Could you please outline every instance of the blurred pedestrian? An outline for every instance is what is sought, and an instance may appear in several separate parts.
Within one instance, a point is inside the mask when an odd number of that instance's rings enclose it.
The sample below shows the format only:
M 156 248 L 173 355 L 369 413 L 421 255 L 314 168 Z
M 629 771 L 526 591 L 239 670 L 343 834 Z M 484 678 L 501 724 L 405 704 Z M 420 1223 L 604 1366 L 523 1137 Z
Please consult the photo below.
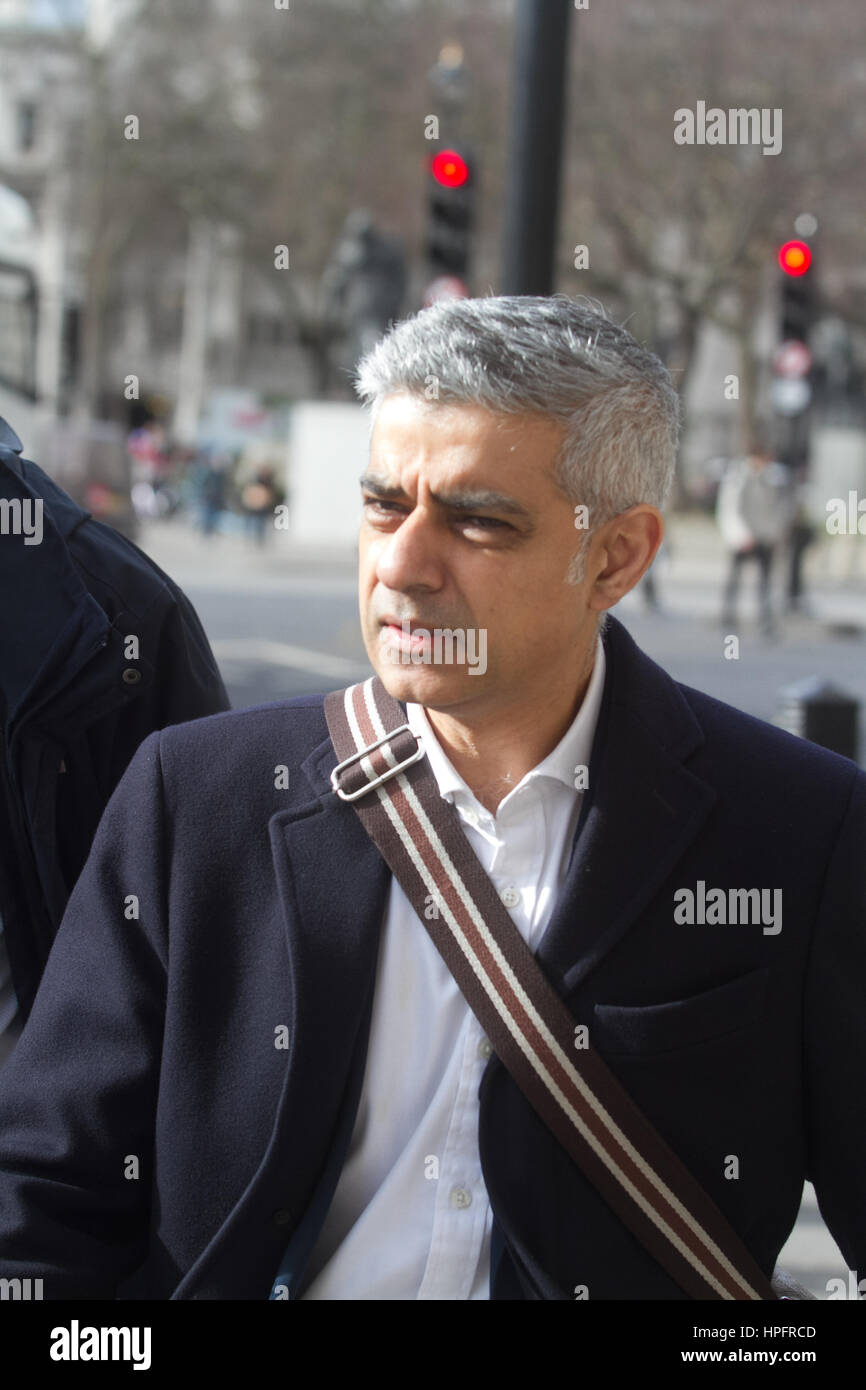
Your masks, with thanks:
M 231 463 L 228 455 L 224 453 L 211 452 L 206 455 L 198 480 L 198 491 L 201 527 L 203 535 L 209 536 L 218 530 L 220 518 L 227 505 L 229 479 Z
M 269 525 L 273 523 L 275 507 L 283 501 L 285 494 L 276 481 L 274 468 L 267 463 L 257 468 L 252 480 L 246 484 L 241 493 L 241 503 L 248 522 L 250 533 L 259 545 L 264 544 Z
M 159 421 L 152 419 L 131 431 L 127 438 L 126 447 L 131 462 L 131 498 L 135 512 L 141 518 L 150 518 L 162 516 L 172 509 L 172 500 L 168 485 L 171 467 L 164 428 Z
M 151 418 L 129 432 L 126 446 L 133 463 L 132 471 L 133 481 L 144 481 L 155 485 L 160 479 L 164 470 L 165 432 L 159 421 Z
M 722 624 L 729 628 L 735 625 L 741 572 L 744 564 L 755 562 L 759 570 L 758 591 L 761 628 L 765 635 L 773 635 L 774 623 L 771 596 L 771 582 L 774 557 L 790 526 L 791 509 L 788 471 L 764 446 L 756 446 L 746 458 L 734 461 L 724 475 L 719 488 L 716 516 L 723 539 L 730 553 L 730 564 L 723 597 Z
M 788 553 L 789 563 L 786 607 L 789 612 L 804 614 L 809 612 L 808 600 L 804 592 L 802 572 L 803 556 L 815 539 L 815 529 L 810 518 L 810 489 L 806 479 L 806 469 L 801 467 L 795 475 L 792 494 L 792 516 L 788 539 Z

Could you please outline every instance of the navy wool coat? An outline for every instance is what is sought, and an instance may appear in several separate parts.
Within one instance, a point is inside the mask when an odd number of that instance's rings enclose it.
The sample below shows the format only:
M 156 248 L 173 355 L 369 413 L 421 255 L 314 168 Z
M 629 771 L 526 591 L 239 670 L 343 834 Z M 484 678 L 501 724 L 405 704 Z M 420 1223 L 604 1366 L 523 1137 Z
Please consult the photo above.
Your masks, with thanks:
M 0 1277 L 43 1277 L 45 1298 L 267 1299 L 279 1269 L 294 1297 L 303 1292 L 308 1260 L 342 1167 L 363 1080 L 377 952 L 390 874 L 350 807 L 332 794 L 327 777 L 335 762 L 319 697 L 303 697 L 172 726 L 145 738 L 111 799 L 61 924 L 30 1019 L 0 1079 Z M 629 1092 L 721 1208 L 768 1276 L 796 1218 L 804 1177 L 813 1180 L 824 1217 L 851 1268 L 866 1269 L 866 781 L 854 764 L 674 682 L 611 619 L 605 635 L 608 672 L 583 807 L 564 887 L 536 957 Z M 570 1300 L 579 1284 L 595 1299 L 677 1299 L 685 1296 L 621 1223 L 547 1131 L 494 1054 L 480 1084 L 479 1145 L 495 1221 L 490 1293 L 495 1299 Z M 678 893 L 715 888 L 782 890 L 781 931 L 757 923 L 677 922 Z

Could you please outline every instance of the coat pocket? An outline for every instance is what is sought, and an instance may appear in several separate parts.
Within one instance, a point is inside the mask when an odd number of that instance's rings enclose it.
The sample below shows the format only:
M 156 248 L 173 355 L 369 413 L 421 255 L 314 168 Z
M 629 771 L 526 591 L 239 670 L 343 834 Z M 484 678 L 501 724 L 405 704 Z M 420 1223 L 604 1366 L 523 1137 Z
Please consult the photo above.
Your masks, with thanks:
M 764 967 L 712 989 L 680 1000 L 645 1006 L 626 1006 L 597 1003 L 594 1007 L 594 1029 L 600 1049 L 604 1055 L 615 1056 L 662 1053 L 689 1047 L 743 1030 L 758 1021 L 764 1009 L 769 973 L 769 967 Z

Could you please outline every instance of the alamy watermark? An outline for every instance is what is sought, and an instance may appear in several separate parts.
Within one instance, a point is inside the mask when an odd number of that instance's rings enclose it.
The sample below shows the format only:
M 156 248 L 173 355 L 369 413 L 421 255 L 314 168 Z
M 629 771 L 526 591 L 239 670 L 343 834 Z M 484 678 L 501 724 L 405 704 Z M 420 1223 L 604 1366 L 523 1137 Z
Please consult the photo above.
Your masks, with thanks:
M 677 924 L 698 925 L 762 925 L 764 935 L 776 935 L 782 930 L 782 889 L 736 888 L 707 888 L 704 880 L 698 880 L 694 890 L 682 887 L 674 892 L 674 920 Z
M 860 1278 L 856 1270 L 847 1270 L 847 1280 L 840 1278 L 831 1278 L 825 1285 L 828 1301 L 843 1300 L 863 1300 L 866 1296 L 866 1278 Z
M 674 113 L 674 142 L 681 145 L 763 145 L 763 155 L 778 155 L 782 148 L 782 108 L 707 108 L 706 102 L 698 100 L 694 111 L 689 108 L 679 108 Z
M 866 535 L 866 497 L 861 499 L 855 490 L 849 490 L 847 500 L 842 498 L 832 498 L 827 501 L 825 509 L 828 513 L 825 524 L 828 535 Z
M 125 1361 L 133 1363 L 133 1370 L 148 1370 L 151 1365 L 151 1327 L 112 1327 L 80 1326 L 78 1319 L 72 1319 L 69 1326 L 58 1325 L 51 1330 L 50 1358 L 55 1361 Z
M 0 1301 L 41 1301 L 43 1297 L 43 1278 L 24 1278 L 14 1277 L 12 1278 L 0 1278 Z
M 24 535 L 24 545 L 39 545 L 43 537 L 43 499 L 0 498 L 0 535 Z
M 396 628 L 382 630 L 382 644 L 385 657 L 394 664 L 407 665 L 433 664 L 462 665 L 468 666 L 470 675 L 484 674 L 487 668 L 487 629 L 435 628 L 412 627 L 408 620 L 403 620 L 399 634 L 389 638 L 388 632 Z

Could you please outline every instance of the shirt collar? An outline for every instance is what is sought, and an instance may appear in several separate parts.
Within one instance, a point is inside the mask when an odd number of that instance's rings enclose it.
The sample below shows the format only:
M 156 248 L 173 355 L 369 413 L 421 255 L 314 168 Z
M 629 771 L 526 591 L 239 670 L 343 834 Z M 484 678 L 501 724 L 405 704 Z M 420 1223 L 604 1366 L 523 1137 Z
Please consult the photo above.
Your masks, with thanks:
M 563 784 L 575 795 L 575 768 L 588 765 L 602 698 L 605 673 L 605 653 L 600 635 L 596 640 L 594 664 L 587 690 L 573 721 L 553 750 L 511 790 L 500 806 L 529 781 L 541 778 L 552 778 Z M 474 794 L 446 756 L 421 704 L 406 702 L 407 720 L 412 731 L 423 738 L 423 745 L 442 797 L 452 802 L 466 801 L 475 806 L 479 805 Z

